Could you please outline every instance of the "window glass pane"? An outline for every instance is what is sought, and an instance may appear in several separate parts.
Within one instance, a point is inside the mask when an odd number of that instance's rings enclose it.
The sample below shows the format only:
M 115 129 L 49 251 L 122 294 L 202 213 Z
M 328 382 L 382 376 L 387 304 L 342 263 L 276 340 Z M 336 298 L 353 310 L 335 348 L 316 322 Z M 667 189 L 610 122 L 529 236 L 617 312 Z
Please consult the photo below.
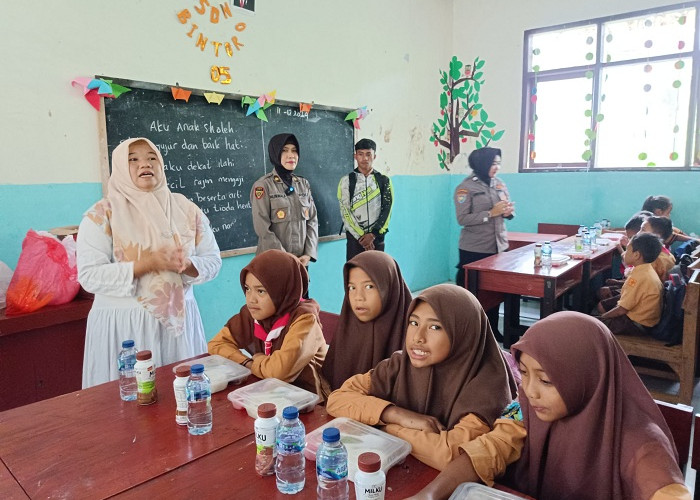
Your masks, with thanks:
M 583 163 L 582 154 L 589 148 L 584 145 L 586 138 L 585 132 L 590 126 L 590 118 L 585 115 L 585 110 L 590 108 L 590 101 L 585 100 L 592 90 L 592 80 L 583 77 L 564 80 L 537 83 L 536 119 L 531 130 L 532 135 L 529 139 L 535 139 L 530 144 L 530 153 L 535 152 L 534 163 Z
M 596 153 L 596 166 L 604 168 L 641 167 L 650 166 L 665 167 L 670 166 L 679 167 L 684 166 L 692 69 L 692 60 L 688 58 L 612 67 L 604 70 L 602 74 L 600 114 L 598 118 Z
M 587 25 L 579 27 L 536 33 L 530 36 L 530 66 L 527 71 L 542 71 L 563 68 L 589 65 L 595 63 L 596 45 L 596 35 L 597 29 L 596 25 Z
M 603 25 L 604 40 L 603 47 L 603 62 L 619 61 L 692 51 L 694 42 L 695 8 L 687 8 L 681 10 L 657 13 L 609 22 Z

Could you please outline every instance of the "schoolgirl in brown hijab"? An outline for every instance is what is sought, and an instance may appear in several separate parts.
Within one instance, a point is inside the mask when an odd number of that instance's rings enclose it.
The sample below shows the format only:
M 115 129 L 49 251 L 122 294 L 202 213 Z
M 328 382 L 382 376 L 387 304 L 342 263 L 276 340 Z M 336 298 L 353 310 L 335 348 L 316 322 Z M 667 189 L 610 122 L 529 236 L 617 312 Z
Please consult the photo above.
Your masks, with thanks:
M 323 366 L 323 374 L 333 390 L 338 389 L 347 379 L 356 374 L 366 372 L 398 350 L 402 349 L 405 330 L 404 322 L 411 299 L 410 291 L 404 281 L 398 265 L 395 260 L 384 252 L 370 250 L 359 254 L 345 264 L 343 273 L 345 288 L 345 296 L 336 331 Z M 350 284 L 350 274 L 355 275 L 358 269 L 363 271 L 366 275 L 363 280 L 354 279 Z M 372 302 L 377 300 L 381 302 L 375 306 Z
M 240 282 L 247 302 L 241 309 L 208 344 L 208 353 L 222 355 L 249 368 L 254 375 L 260 378 L 277 378 L 323 396 L 328 393 L 321 382 L 320 371 L 327 348 L 318 319 L 319 305 L 315 300 L 303 300 L 302 296 L 308 288 L 308 274 L 298 258 L 286 252 L 272 249 L 256 256 L 240 273 Z M 245 349 L 253 358 L 242 353 L 240 349 Z
M 404 350 L 379 363 L 374 370 L 352 377 L 328 398 L 327 411 L 332 415 L 349 417 L 370 425 L 382 425 L 385 431 L 411 443 L 413 456 L 440 471 L 461 452 L 463 445 L 490 431 L 496 425 L 508 426 L 501 448 L 493 447 L 475 459 L 475 468 L 488 476 L 487 470 L 494 463 L 517 456 L 522 445 L 523 429 L 511 421 L 497 420 L 512 399 L 512 378 L 505 365 L 483 309 L 475 297 L 463 288 L 452 285 L 437 285 L 426 290 L 412 302 L 409 308 Z
M 535 497 L 539 500 L 662 499 L 691 498 L 678 465 L 677 454 L 668 426 L 655 403 L 612 334 L 601 322 L 589 316 L 573 312 L 559 312 L 537 322 L 511 350 L 519 361 L 523 377 L 520 399 L 527 435 L 522 457 L 509 470 L 509 476 L 517 490 Z M 563 410 L 559 410 L 555 399 L 551 397 L 552 389 L 560 395 Z

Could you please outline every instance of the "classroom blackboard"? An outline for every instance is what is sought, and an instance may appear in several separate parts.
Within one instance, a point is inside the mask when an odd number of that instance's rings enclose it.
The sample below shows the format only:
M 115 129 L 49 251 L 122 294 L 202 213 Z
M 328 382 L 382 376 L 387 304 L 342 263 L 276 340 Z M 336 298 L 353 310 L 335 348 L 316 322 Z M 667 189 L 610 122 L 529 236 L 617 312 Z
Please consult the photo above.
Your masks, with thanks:
M 323 240 L 336 239 L 342 225 L 337 198 L 338 180 L 353 169 L 354 130 L 351 122 L 343 120 L 349 111 L 314 105 L 309 112 L 300 112 L 298 103 L 277 102 L 265 111 L 268 123 L 258 119 L 255 115 L 245 116 L 246 109 L 241 106 L 241 96 L 226 94 L 220 105 L 208 103 L 200 90 L 193 90 L 188 102 L 173 99 L 169 86 L 102 77 L 133 89 L 117 98 L 104 100 L 104 163 L 108 170 L 112 151 L 122 141 L 131 137 L 147 137 L 158 146 L 163 156 L 166 176 L 172 191 L 182 193 L 198 205 L 208 216 L 223 256 L 255 251 L 257 240 L 253 227 L 249 195 L 254 182 L 273 168 L 267 156 L 267 145 L 271 137 L 279 133 L 294 133 L 300 142 L 300 161 L 295 173 L 309 180 L 318 213 L 319 233 Z

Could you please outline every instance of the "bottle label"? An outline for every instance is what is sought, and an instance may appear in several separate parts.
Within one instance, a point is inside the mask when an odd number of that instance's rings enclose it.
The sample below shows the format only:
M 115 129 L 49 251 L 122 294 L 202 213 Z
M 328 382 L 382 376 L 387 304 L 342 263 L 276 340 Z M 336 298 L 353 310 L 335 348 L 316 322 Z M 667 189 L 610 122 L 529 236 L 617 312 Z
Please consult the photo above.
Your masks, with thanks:
M 347 463 L 343 463 L 339 464 L 334 468 L 324 468 L 320 465 L 317 456 L 317 464 L 316 468 L 317 472 L 317 476 L 332 480 L 339 480 L 343 479 L 347 477 L 348 473 Z
M 151 363 L 136 364 L 135 373 L 137 384 L 137 402 L 141 405 L 154 403 L 157 399 L 155 379 L 155 366 Z
M 174 388 L 174 392 L 176 403 L 176 423 L 180 425 L 187 425 L 188 421 L 187 414 L 188 405 L 185 387 L 184 385 L 176 385 Z
M 384 499 L 384 495 L 385 483 L 383 482 L 371 485 L 361 485 L 356 482 L 355 483 L 356 500 L 377 500 Z
M 276 428 L 261 428 L 255 427 L 256 445 L 256 453 L 255 468 L 257 473 L 262 476 L 270 475 L 274 474 L 274 466 L 277 453 L 275 445 L 276 435 Z
M 304 443 L 294 442 L 290 442 L 278 441 L 277 445 L 278 451 L 281 451 L 285 453 L 291 453 L 302 452 L 304 447 Z
M 275 428 L 268 429 L 259 429 L 255 428 L 256 442 L 256 446 L 258 453 L 262 450 L 268 448 L 275 450 L 276 430 Z M 276 455 L 276 452 L 273 453 Z

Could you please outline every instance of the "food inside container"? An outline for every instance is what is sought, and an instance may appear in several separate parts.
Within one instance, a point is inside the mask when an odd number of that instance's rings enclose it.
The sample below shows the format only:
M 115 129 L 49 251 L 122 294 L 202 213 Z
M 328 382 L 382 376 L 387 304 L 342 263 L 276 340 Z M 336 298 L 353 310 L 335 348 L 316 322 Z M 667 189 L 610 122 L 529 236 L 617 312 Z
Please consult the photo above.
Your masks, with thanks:
M 227 397 L 236 409 L 245 409 L 250 417 L 256 418 L 258 405 L 265 403 L 272 403 L 276 405 L 278 418 L 282 418 L 282 410 L 288 406 L 295 406 L 301 412 L 311 411 L 321 398 L 316 394 L 275 378 L 267 378 L 230 392 Z
M 211 393 L 218 392 L 226 388 L 229 383 L 241 384 L 250 374 L 250 370 L 235 362 L 219 355 L 211 355 L 209 356 L 186 361 L 177 365 L 173 369 L 174 374 L 178 366 L 191 366 L 198 363 L 204 365 L 205 373 L 209 378 L 211 383 Z

